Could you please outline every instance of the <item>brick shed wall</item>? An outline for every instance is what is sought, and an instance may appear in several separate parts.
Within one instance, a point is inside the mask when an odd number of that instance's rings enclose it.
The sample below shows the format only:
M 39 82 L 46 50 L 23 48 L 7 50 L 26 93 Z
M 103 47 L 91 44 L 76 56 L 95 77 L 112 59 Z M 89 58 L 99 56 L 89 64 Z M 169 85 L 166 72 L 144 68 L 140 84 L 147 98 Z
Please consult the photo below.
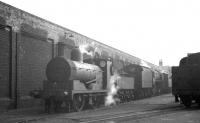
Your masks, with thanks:
M 23 32 L 21 36 L 20 46 L 20 50 L 19 64 L 19 71 L 21 71 L 20 77 L 21 79 L 20 83 L 21 91 L 21 96 L 29 95 L 29 92 L 32 90 L 40 88 L 42 89 L 42 81 L 46 79 L 45 70 L 47 64 L 50 60 L 52 57 L 52 44 L 46 40 L 41 38 L 40 39 L 38 38 L 40 36 L 34 35 L 38 37 L 37 38 L 36 39 L 32 33 L 33 32 Z M 42 31 L 38 30 L 38 34 L 40 34 L 40 32 Z
M 53 40 L 49 40 L 47 37 L 47 31 L 36 28 L 34 28 L 26 24 L 22 24 L 21 27 L 20 37 L 18 40 L 18 57 L 18 70 L 17 68 L 18 80 L 18 97 L 20 101 L 18 103 L 19 107 L 23 107 L 32 106 L 38 103 L 34 101 L 30 101 L 25 103 L 23 102 L 24 100 L 33 99 L 29 96 L 31 91 L 35 89 L 42 89 L 43 87 L 43 80 L 46 80 L 45 69 L 47 64 L 53 56 L 56 53 L 52 53 L 55 51 L 53 43 Z

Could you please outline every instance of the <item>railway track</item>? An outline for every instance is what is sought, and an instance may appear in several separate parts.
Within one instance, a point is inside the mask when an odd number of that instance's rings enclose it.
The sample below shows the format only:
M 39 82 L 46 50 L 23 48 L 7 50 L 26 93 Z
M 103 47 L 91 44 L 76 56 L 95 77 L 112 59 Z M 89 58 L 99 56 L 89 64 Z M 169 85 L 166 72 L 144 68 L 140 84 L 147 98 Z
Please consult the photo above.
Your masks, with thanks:
M 50 115 L 52 114 L 41 114 L 40 116 L 30 117 L 23 117 L 25 116 L 19 117 L 17 118 L 10 121 L 10 122 L 19 123 L 34 123 L 34 122 L 42 120 L 47 119 L 58 116 L 60 115 L 54 114 Z
M 96 122 L 113 121 L 118 120 L 118 122 L 120 121 L 124 121 L 125 119 L 128 120 L 128 119 L 135 120 L 146 118 L 152 117 L 156 116 L 161 115 L 172 113 L 174 113 L 182 110 L 184 108 L 177 106 L 179 107 L 175 106 L 177 107 L 171 107 L 159 109 L 155 109 L 143 111 L 136 111 L 138 112 L 133 111 L 129 111 L 117 113 L 107 114 L 93 115 L 86 117 L 79 118 L 73 119 L 75 118 L 70 118 L 71 120 L 82 123 L 92 123 Z
M 116 121 L 131 120 L 135 120 L 152 117 L 160 115 L 168 114 L 177 112 L 183 110 L 184 108 L 180 106 L 175 105 L 173 106 L 165 106 L 159 107 L 161 106 L 148 110 L 136 111 L 134 110 L 124 111 L 109 113 L 103 113 L 95 114 L 84 116 L 76 115 L 76 114 L 73 116 L 61 114 L 43 114 L 39 116 L 35 117 L 20 119 L 20 118 L 17 120 L 13 122 L 18 123 L 31 123 L 38 122 L 44 120 L 51 120 L 52 118 L 60 120 L 61 119 L 63 120 L 61 121 L 69 120 L 80 123 L 87 123 L 100 122 L 109 121 L 113 121 L 118 120 Z M 82 112 L 85 113 L 91 113 L 92 111 L 92 110 L 88 112 Z M 81 111 L 80 113 L 82 113 Z
M 69 121 L 75 122 L 75 123 L 79 122 L 84 123 L 98 122 L 113 121 L 121 121 L 129 119 L 131 120 L 135 120 L 145 118 L 152 117 L 164 114 L 168 114 L 178 112 L 182 110 L 184 111 L 185 108 L 177 104 L 171 103 L 171 99 L 166 100 L 160 99 L 160 97 L 158 101 L 158 99 L 153 99 L 149 100 L 149 102 L 150 103 L 143 103 L 148 101 L 146 100 L 137 103 L 135 102 L 120 104 L 116 106 L 107 107 L 103 107 L 93 110 L 87 110 L 79 112 L 66 113 L 52 114 L 48 114 L 24 115 L 17 115 L 12 118 L 9 119 L 10 116 L 5 117 L 5 118 L 1 118 L 1 122 L 2 120 L 9 121 L 4 123 L 8 123 L 12 122 L 17 123 L 50 123 L 48 122 L 53 123 L 54 120 L 58 123 L 65 123 Z M 162 97 L 164 98 L 166 99 L 166 97 Z M 5 119 L 6 117 L 8 120 Z
M 105 113 L 91 114 L 92 110 L 88 111 L 78 112 L 81 113 L 90 113 L 90 115 L 82 116 L 78 114 L 74 113 L 76 114 L 69 116 L 71 115 L 59 114 L 41 114 L 40 116 L 30 117 L 18 117 L 18 118 L 13 120 L 12 122 L 19 123 L 31 123 L 38 122 L 44 120 L 50 120 L 53 118 L 65 120 L 71 120 L 75 122 L 87 123 L 96 122 L 106 121 L 110 120 L 127 119 L 129 118 L 134 119 L 139 119 L 147 117 L 150 117 L 163 114 L 170 113 L 181 110 L 182 108 L 179 106 L 175 106 L 169 107 L 171 106 L 167 106 L 165 107 L 159 108 L 154 108 L 150 110 L 138 111 L 133 110 L 116 112 L 110 113 Z M 109 108 L 107 109 L 101 109 L 104 110 L 110 110 Z

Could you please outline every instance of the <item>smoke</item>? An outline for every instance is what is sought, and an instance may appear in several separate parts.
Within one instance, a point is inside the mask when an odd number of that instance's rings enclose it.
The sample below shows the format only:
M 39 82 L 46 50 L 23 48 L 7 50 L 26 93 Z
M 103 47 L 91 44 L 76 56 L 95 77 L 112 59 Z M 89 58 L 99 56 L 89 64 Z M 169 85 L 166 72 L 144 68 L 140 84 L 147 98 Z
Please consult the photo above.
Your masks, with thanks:
M 115 95 L 116 95 L 119 88 L 119 85 L 118 87 L 117 82 L 120 78 L 120 76 L 119 75 L 115 73 L 113 76 L 111 76 L 110 80 L 108 84 L 109 84 L 109 91 L 106 98 L 105 103 L 106 106 L 115 105 L 117 100 L 115 97 Z
M 94 48 L 91 46 L 87 44 L 83 45 L 80 45 L 79 48 L 82 54 L 84 54 L 84 53 L 92 57 L 94 56 Z
M 92 43 L 91 44 L 87 44 L 81 45 L 79 47 L 81 53 L 84 54 L 85 54 L 91 57 L 92 58 L 99 57 L 101 54 L 101 52 L 99 48 L 94 45 L 96 44 Z
M 142 60 L 141 61 L 140 65 L 148 68 L 152 68 L 147 64 L 148 63 Z

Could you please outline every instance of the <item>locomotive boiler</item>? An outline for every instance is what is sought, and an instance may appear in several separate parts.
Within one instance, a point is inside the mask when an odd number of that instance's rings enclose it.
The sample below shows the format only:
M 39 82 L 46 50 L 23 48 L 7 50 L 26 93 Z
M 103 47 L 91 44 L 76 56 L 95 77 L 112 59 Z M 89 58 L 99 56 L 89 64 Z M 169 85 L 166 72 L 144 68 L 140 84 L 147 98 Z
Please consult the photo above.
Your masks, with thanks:
M 76 61 L 69 60 L 64 58 L 65 57 L 57 57 L 53 59 L 48 63 L 46 70 L 46 75 L 48 80 L 54 82 L 65 82 L 69 83 L 70 80 L 78 80 L 84 84 L 85 86 L 93 81 L 99 81 L 98 77 L 99 78 L 102 78 L 102 71 L 98 66 L 90 64 L 80 62 Z
M 179 97 L 183 103 L 186 107 L 190 107 L 193 100 L 200 105 L 200 75 L 199 77 L 200 69 L 200 53 L 195 53 L 191 54 L 188 54 L 188 56 L 181 59 L 180 62 L 179 66 L 175 67 L 172 67 L 172 92 L 175 97 Z

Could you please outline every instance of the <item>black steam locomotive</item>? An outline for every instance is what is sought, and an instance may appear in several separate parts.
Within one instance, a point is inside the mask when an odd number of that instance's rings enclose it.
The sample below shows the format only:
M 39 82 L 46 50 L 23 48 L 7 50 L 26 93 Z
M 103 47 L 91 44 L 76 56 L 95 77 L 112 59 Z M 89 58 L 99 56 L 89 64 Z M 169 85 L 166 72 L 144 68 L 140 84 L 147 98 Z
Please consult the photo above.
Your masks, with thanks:
M 182 102 L 186 107 L 190 107 L 193 100 L 200 105 L 200 75 L 199 77 L 200 69 L 200 53 L 194 53 L 192 54 L 188 54 L 188 56 L 181 59 L 178 67 L 172 67 L 172 92 L 175 96 L 176 98 L 180 98 Z
M 59 48 L 58 56 L 54 58 L 47 64 L 46 71 L 47 80 L 43 81 L 43 89 L 40 95 L 45 101 L 45 109 L 48 113 L 52 109 L 56 110 L 66 106 L 70 110 L 81 111 L 84 107 L 89 106 L 93 108 L 99 107 L 101 105 L 105 105 L 105 99 L 111 87 L 110 83 L 110 79 L 113 75 L 115 70 L 113 65 L 114 60 L 110 58 L 101 58 L 97 53 L 95 57 L 84 59 L 83 61 L 83 56 L 78 48 L 72 49 L 71 54 L 71 59 L 64 58 L 64 53 L 63 46 Z M 117 71 L 120 77 L 121 78 L 117 79 L 114 85 L 119 89 L 116 94 L 114 98 L 117 98 L 119 103 L 130 101 L 136 99 L 142 98 L 169 92 L 170 90 L 168 83 L 168 73 L 163 73 L 157 70 L 139 65 L 135 64 L 128 64 L 121 69 Z
M 72 55 L 71 60 L 67 59 L 62 56 L 59 56 L 52 59 L 48 64 L 46 68 L 46 75 L 48 80 L 44 82 L 43 98 L 45 99 L 45 103 L 47 111 L 51 107 L 49 107 L 53 102 L 56 109 L 60 106 L 63 101 L 70 105 L 71 106 L 77 111 L 78 111 L 82 110 L 85 105 L 89 104 L 93 107 L 97 107 L 102 103 L 104 103 L 104 96 L 106 95 L 107 91 L 107 83 L 112 72 L 111 73 L 112 62 L 108 59 L 95 58 L 91 59 L 87 59 L 87 61 L 83 62 L 82 59 L 82 55 L 79 50 L 78 48 L 74 48 L 71 53 Z

